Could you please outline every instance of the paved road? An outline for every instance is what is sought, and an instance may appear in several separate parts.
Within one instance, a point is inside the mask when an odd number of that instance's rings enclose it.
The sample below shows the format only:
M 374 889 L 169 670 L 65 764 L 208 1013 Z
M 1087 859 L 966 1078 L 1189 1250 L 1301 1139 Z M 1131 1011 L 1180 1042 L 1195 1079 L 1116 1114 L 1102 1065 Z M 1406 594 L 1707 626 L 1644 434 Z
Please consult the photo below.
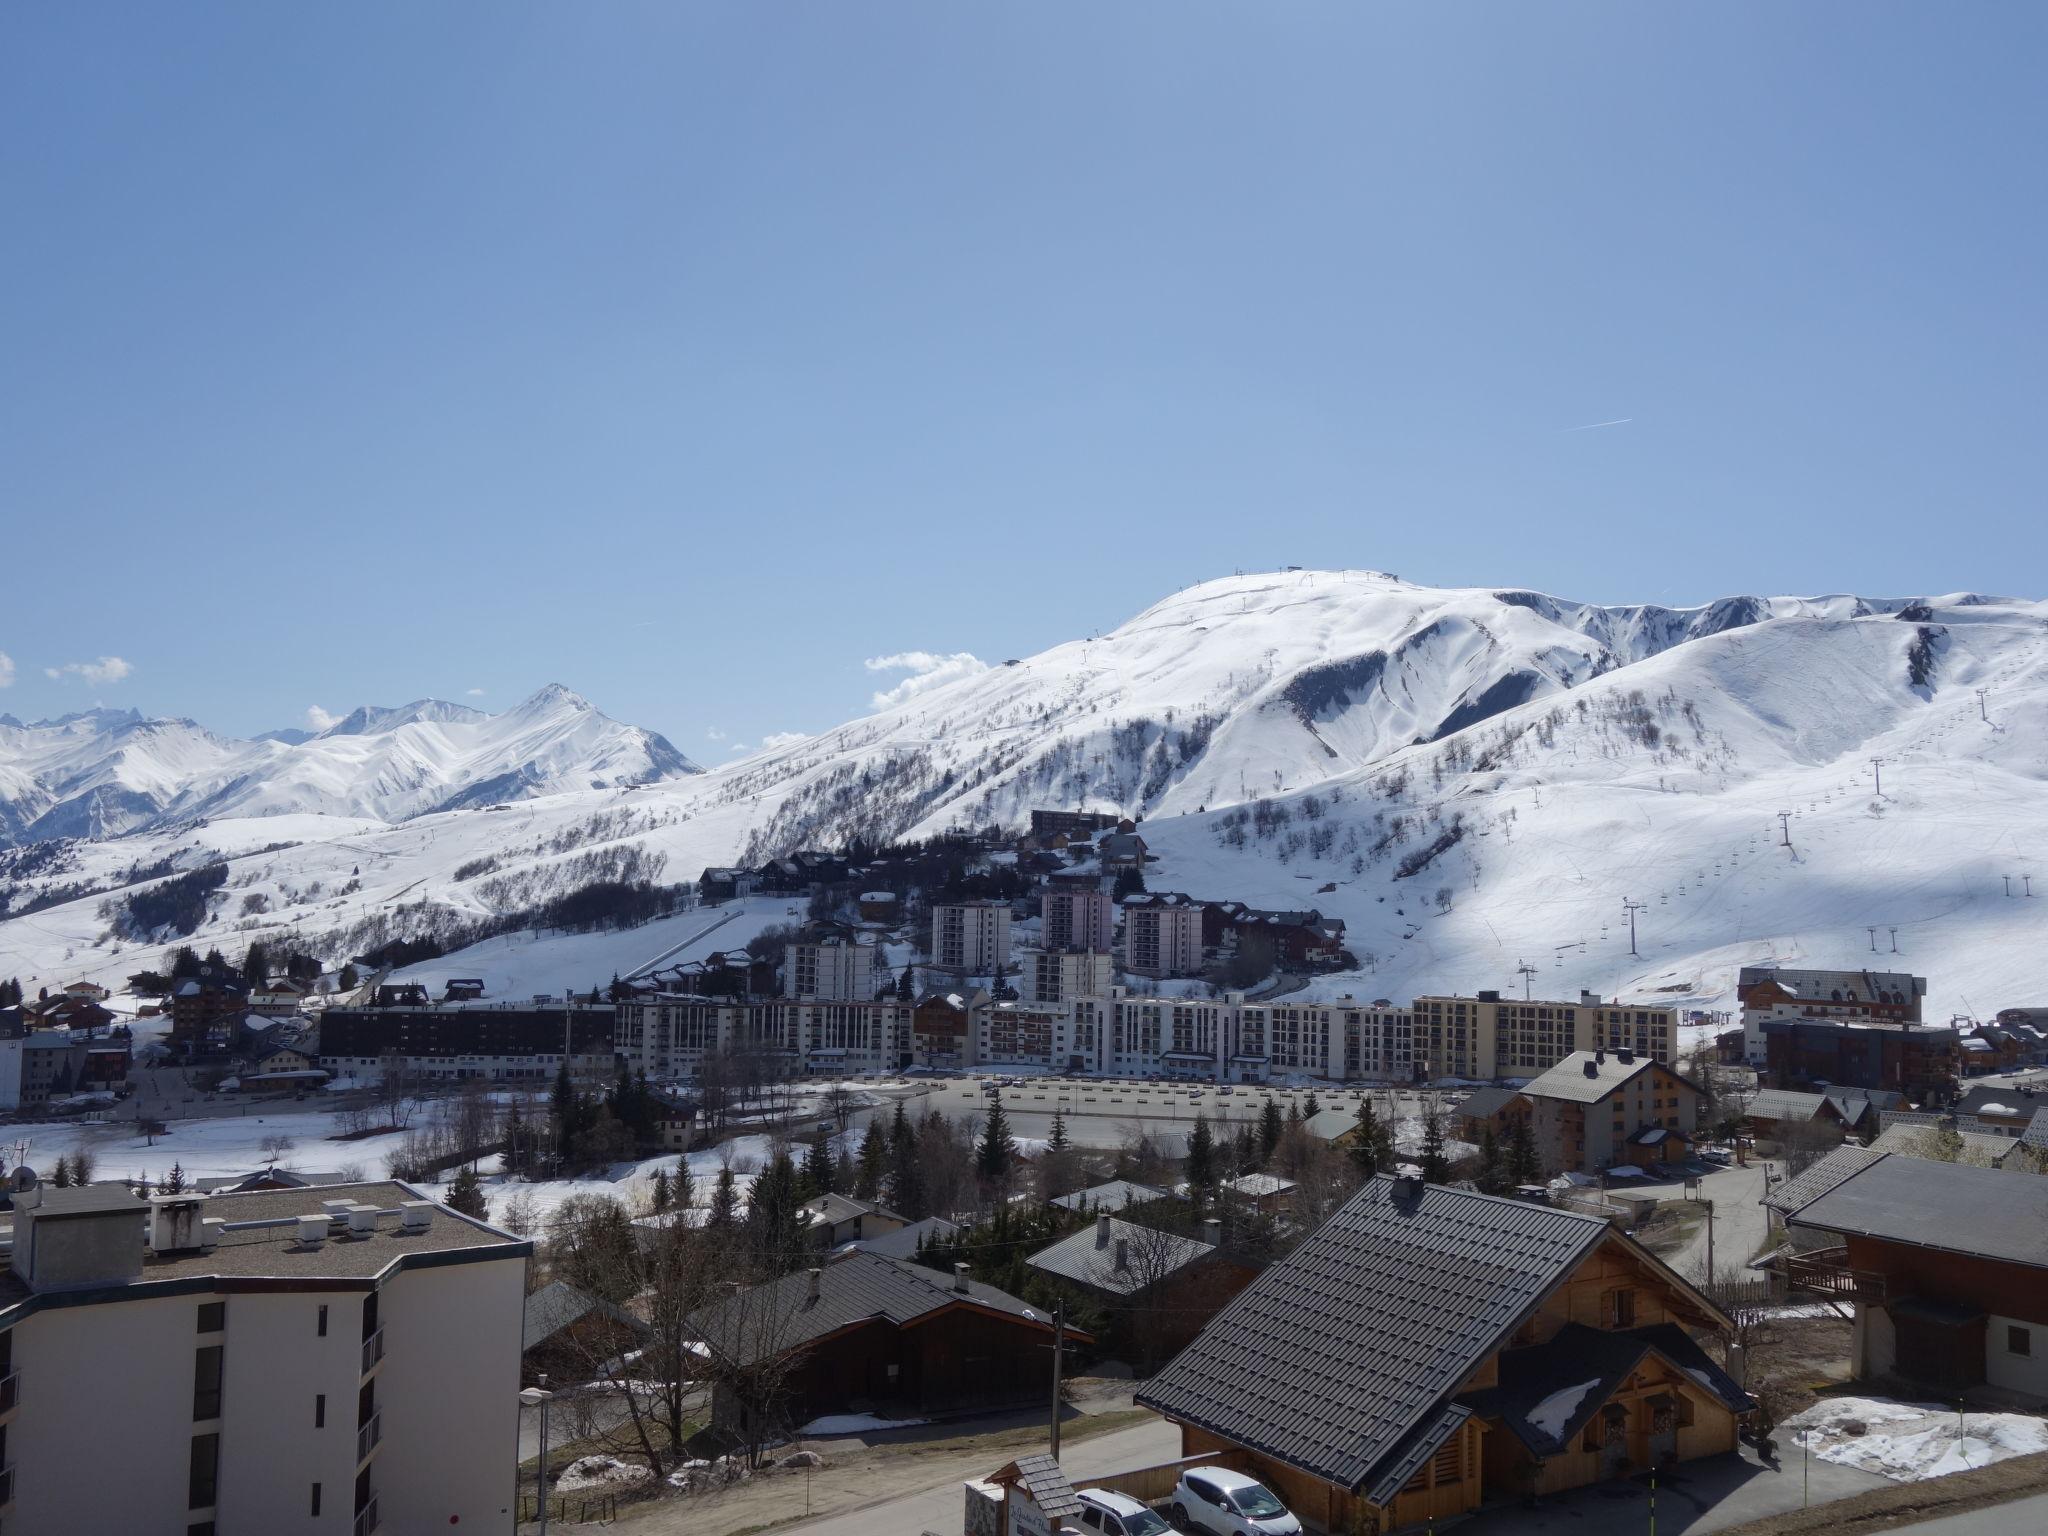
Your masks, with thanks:
M 789 1527 L 787 1536 L 915 1536 L 922 1531 L 949 1532 L 960 1530 L 963 1508 L 960 1481 L 950 1478 L 939 1486 L 856 1510 Z M 1066 1449 L 1061 1458 L 1063 1468 L 1076 1486 L 1085 1486 L 1088 1478 L 1105 1473 L 1151 1465 L 1176 1458 L 1180 1453 L 1180 1430 L 1163 1420 L 1156 1420 L 1079 1442 Z
M 2039 1536 L 2048 1529 L 2048 1494 L 2036 1496 L 1897 1529 L 1894 1536 Z
M 1696 1198 L 1713 1200 L 1713 1264 L 1722 1279 L 1747 1277 L 1744 1267 L 1762 1249 L 1768 1236 L 1769 1212 L 1759 1203 L 1765 1191 L 1765 1161 L 1753 1158 L 1747 1167 L 1726 1167 L 1701 1177 Z M 1667 1259 L 1680 1274 L 1699 1283 L 1711 1279 L 1707 1271 L 1708 1228 L 1703 1221 L 1688 1246 Z

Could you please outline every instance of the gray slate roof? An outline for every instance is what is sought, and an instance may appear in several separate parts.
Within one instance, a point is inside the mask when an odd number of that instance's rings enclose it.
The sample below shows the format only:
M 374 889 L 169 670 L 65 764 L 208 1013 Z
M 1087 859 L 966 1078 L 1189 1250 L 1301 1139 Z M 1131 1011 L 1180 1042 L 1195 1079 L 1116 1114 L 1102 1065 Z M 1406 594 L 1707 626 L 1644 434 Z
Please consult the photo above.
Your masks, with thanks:
M 1169 1191 L 1119 1179 L 1059 1197 L 1049 1203 L 1056 1207 L 1076 1212 L 1119 1211 L 1129 1205 L 1169 1198 Z
M 880 1205 L 833 1193 L 828 1193 L 816 1197 L 804 1205 L 803 1209 L 810 1214 L 812 1221 L 821 1225 L 836 1225 L 868 1214 L 893 1215 Z
M 1525 1097 L 1584 1103 L 1598 1102 L 1657 1065 L 1652 1057 L 1632 1054 L 1632 1060 L 1623 1063 L 1614 1053 L 1575 1051 L 1528 1083 L 1521 1091 Z
M 751 1288 L 741 1295 L 700 1311 L 691 1318 L 692 1330 L 715 1351 L 743 1363 L 807 1343 L 854 1324 L 880 1319 L 900 1327 L 953 1304 L 969 1304 L 1002 1313 L 1027 1325 L 1051 1329 L 1050 1320 L 1018 1298 L 970 1279 L 965 1295 L 954 1290 L 951 1276 L 915 1264 L 851 1249 L 821 1267 L 819 1299 L 808 1298 L 809 1274 L 803 1271 Z
M 1521 1096 L 1521 1089 L 1495 1086 L 1477 1089 L 1460 1101 L 1453 1112 L 1460 1116 L 1479 1118 L 1489 1118 Z
M 1251 1448 L 1350 1490 L 1402 1479 L 1470 1414 L 1449 1401 L 1457 1385 L 1610 1231 L 1601 1219 L 1435 1185 L 1401 1196 L 1392 1176 L 1373 1179 L 1287 1260 L 1267 1270 L 1135 1397 L 1139 1404 Z
M 1743 1111 L 1747 1117 L 1759 1120 L 1804 1122 L 1810 1120 L 1818 1113 L 1825 1098 L 1823 1094 L 1775 1089 L 1762 1089 L 1751 1095 Z
M 1885 1155 L 1890 1149 L 1867 1148 L 1854 1145 L 1843 1145 L 1833 1149 L 1797 1175 L 1775 1186 L 1764 1202 L 1767 1207 L 1781 1215 L 1798 1209 L 1823 1195 Z
M 1875 1139 L 1870 1150 L 1909 1156 L 1929 1157 L 1934 1155 L 1933 1146 L 1939 1134 L 1939 1128 L 1906 1124 L 1891 1124 Z M 1957 1129 L 1963 1157 L 1969 1161 L 2000 1164 L 2021 1145 L 2020 1139 L 2009 1135 Z
M 555 1281 L 528 1295 L 525 1301 L 521 1351 L 530 1350 L 594 1311 L 623 1324 L 636 1332 L 643 1332 L 646 1326 L 620 1309 L 562 1281 Z
M 1336 1108 L 1325 1108 L 1304 1119 L 1303 1126 L 1308 1134 L 1323 1142 L 1333 1142 L 1340 1137 L 1355 1130 L 1358 1123 L 1355 1111 Z
M 1788 1216 L 1788 1226 L 1863 1236 L 2034 1267 L 2048 1269 L 2048 1178 L 2011 1176 L 2000 1171 L 1889 1154 Z
M 921 1246 L 925 1241 L 950 1239 L 960 1231 L 958 1225 L 942 1217 L 928 1217 L 878 1237 L 858 1240 L 848 1245 L 861 1251 L 888 1258 L 913 1259 Z
M 1032 1500 L 1050 1521 L 1057 1522 L 1080 1513 L 1083 1507 L 1070 1482 L 1057 1460 L 1046 1453 L 1018 1458 L 1006 1471 L 1014 1469 L 1015 1479 L 1029 1494 Z
M 1111 1294 L 1132 1295 L 1215 1253 L 1215 1246 L 1181 1235 L 1160 1231 L 1109 1217 L 1105 1223 L 1100 1220 L 1033 1254 L 1026 1261 L 1031 1268 Z M 1117 1242 L 1126 1244 L 1126 1267 L 1117 1268 Z
M 2034 1116 L 2039 1105 L 2047 1101 L 2040 1094 L 2027 1092 L 2019 1085 L 1979 1084 L 1971 1088 L 1961 1096 L 1953 1107 L 1957 1114 L 1983 1115 L 1989 1107 L 2003 1117 L 2028 1119 Z

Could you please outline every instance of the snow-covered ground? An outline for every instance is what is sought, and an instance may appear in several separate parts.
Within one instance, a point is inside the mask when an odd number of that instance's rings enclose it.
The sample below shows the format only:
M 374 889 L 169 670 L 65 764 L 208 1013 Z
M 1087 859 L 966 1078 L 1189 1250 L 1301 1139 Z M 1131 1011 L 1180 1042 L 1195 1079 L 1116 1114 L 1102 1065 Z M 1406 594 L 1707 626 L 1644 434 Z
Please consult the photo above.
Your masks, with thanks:
M 1781 1428 L 1791 1435 L 1791 1443 L 1824 1460 L 1880 1474 L 1898 1481 L 1912 1481 L 1989 1465 L 2013 1457 L 2048 1451 L 2048 1420 L 2029 1414 L 1967 1411 L 1937 1404 L 1921 1404 L 1866 1397 L 1833 1397 L 1783 1421 Z

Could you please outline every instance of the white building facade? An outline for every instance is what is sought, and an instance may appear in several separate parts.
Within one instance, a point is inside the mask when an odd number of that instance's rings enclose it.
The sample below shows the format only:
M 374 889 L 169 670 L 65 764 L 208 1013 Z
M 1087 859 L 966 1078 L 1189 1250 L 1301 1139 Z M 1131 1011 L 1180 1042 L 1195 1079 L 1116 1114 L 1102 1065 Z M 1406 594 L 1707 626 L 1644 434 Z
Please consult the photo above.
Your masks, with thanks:
M 990 976 L 1009 964 L 1012 916 L 1008 903 L 993 901 L 936 905 L 932 909 L 932 952 L 937 968 L 963 976 Z

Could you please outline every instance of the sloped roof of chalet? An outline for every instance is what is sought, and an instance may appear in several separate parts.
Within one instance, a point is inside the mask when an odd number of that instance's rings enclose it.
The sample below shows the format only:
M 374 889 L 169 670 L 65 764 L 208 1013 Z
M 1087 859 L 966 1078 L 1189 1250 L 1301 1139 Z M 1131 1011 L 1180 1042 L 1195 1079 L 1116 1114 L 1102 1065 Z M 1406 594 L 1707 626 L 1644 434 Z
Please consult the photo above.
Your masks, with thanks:
M 1922 1157 L 1934 1155 L 1932 1144 L 1939 1133 L 1939 1122 L 1934 1127 L 1895 1123 L 1886 1127 L 1875 1139 L 1868 1150 L 1883 1153 Z M 2020 1139 L 2003 1134 L 1957 1128 L 1956 1132 L 1962 1151 L 1974 1158 L 1987 1158 L 1994 1166 L 2022 1144 Z
M 1782 1215 L 1811 1202 L 1886 1155 L 1890 1150 L 1845 1144 L 1831 1150 L 1800 1173 L 1778 1184 L 1763 1201 L 1766 1207 Z
M 754 1287 L 693 1315 L 690 1325 L 702 1340 L 725 1357 L 744 1364 L 812 1342 L 850 1326 L 878 1319 L 903 1328 L 952 1305 L 965 1304 L 1002 1315 L 1014 1323 L 1051 1330 L 1050 1320 L 1023 1301 L 993 1287 L 969 1279 L 965 1293 L 954 1290 L 952 1277 L 913 1263 L 857 1250 L 844 1252 L 819 1269 L 819 1298 L 808 1298 L 809 1274 L 805 1270 Z
M 618 1307 L 562 1281 L 555 1281 L 530 1294 L 525 1300 L 522 1336 L 522 1352 L 530 1350 L 581 1319 L 594 1313 L 624 1325 L 635 1333 L 645 1333 L 646 1325 Z
M 2048 1270 L 2048 1179 L 2012 1176 L 1998 1170 L 1888 1154 L 1788 1216 L 1788 1226 L 1868 1237 Z
M 2032 1119 L 2045 1098 L 2022 1085 L 2008 1084 L 1977 1084 L 1963 1094 L 1952 1107 L 1955 1113 L 1983 1116 L 1988 1113 L 2003 1114 L 2025 1119 Z
M 1028 1267 L 1114 1295 L 1133 1295 L 1216 1253 L 1213 1244 L 1110 1217 L 1090 1224 L 1026 1258 Z M 1124 1244 L 1125 1265 L 1118 1268 L 1118 1243 Z
M 1403 1185 L 1383 1174 L 1373 1179 L 1290 1257 L 1262 1274 L 1135 1398 L 1140 1405 L 1243 1445 L 1347 1489 L 1373 1488 L 1406 1475 L 1471 1414 L 1449 1399 L 1453 1390 L 1611 1231 L 1599 1218 L 1444 1187 Z
M 1750 1096 L 1744 1111 L 1748 1118 L 1775 1121 L 1808 1121 L 1818 1114 L 1825 1099 L 1824 1094 L 1777 1089 L 1762 1089 Z
M 1338 1108 L 1319 1109 L 1316 1114 L 1306 1117 L 1302 1123 L 1307 1133 L 1321 1141 L 1332 1142 L 1356 1129 L 1358 1122 L 1355 1112 Z
M 1520 1092 L 1527 1097 L 1582 1103 L 1598 1102 L 1659 1065 L 1651 1056 L 1631 1054 L 1633 1058 L 1625 1063 L 1613 1052 L 1575 1051 L 1531 1081 Z
M 1072 1211 L 1120 1211 L 1129 1205 L 1170 1198 L 1167 1191 L 1128 1180 L 1119 1179 L 1058 1197 L 1049 1202 L 1056 1207 Z
M 1520 1089 L 1494 1086 L 1480 1088 L 1468 1095 L 1455 1106 L 1451 1113 L 1464 1117 L 1490 1118 L 1522 1095 Z
M 914 1259 L 920 1247 L 929 1241 L 943 1241 L 954 1237 L 960 1230 L 958 1224 L 934 1215 L 873 1238 L 855 1240 L 847 1246 L 885 1258 Z
M 801 1207 L 817 1222 L 829 1225 L 855 1219 L 866 1214 L 877 1214 L 903 1220 L 877 1203 L 856 1199 L 835 1193 L 828 1193 L 816 1197 Z
M 1499 1419 L 1536 1457 L 1555 1456 L 1570 1447 L 1582 1428 L 1649 1355 L 1658 1355 L 1733 1412 L 1746 1412 L 1757 1405 L 1680 1327 L 1667 1323 L 1620 1331 L 1603 1330 L 1572 1322 L 1543 1344 L 1500 1353 L 1498 1386 L 1466 1395 L 1462 1400 L 1480 1416 Z M 1583 1385 L 1587 1388 L 1553 1433 L 1531 1416 L 1548 1399 Z

